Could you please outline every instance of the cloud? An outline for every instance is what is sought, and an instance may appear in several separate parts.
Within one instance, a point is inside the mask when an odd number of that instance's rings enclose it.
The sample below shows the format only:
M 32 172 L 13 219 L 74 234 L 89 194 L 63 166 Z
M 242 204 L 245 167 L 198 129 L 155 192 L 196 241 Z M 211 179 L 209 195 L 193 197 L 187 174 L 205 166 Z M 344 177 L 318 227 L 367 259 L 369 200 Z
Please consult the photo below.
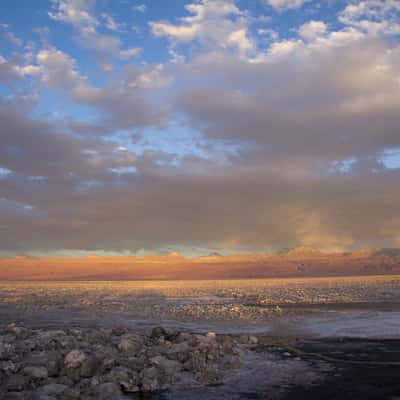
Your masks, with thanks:
M 303 6 L 303 5 L 312 0 L 265 0 L 266 4 L 267 4 L 277 10 L 297 9 Z
M 339 20 L 343 23 L 355 27 L 372 35 L 391 35 L 400 33 L 400 25 L 399 21 L 400 5 L 398 1 L 394 0 L 364 0 L 357 3 L 347 5 L 344 10 L 340 13 Z
M 126 60 L 136 57 L 141 53 L 141 49 L 139 48 L 129 48 L 131 49 L 121 50 L 119 55 L 121 59 Z
M 112 16 L 106 13 L 102 13 L 101 15 L 105 22 L 105 24 L 106 28 L 112 31 L 119 32 L 120 32 L 126 31 L 126 24 L 117 22 Z
M 48 14 L 51 19 L 68 23 L 74 25 L 75 27 L 88 26 L 95 26 L 99 24 L 98 20 L 92 15 L 92 10 L 94 5 L 94 1 L 88 0 L 51 0 L 52 2 L 53 11 L 49 12 Z
M 187 4 L 184 8 L 192 15 L 180 18 L 180 23 L 176 24 L 160 21 L 153 21 L 149 23 L 154 36 L 159 37 L 164 36 L 177 43 L 185 43 L 197 40 L 206 48 L 230 49 L 237 50 L 240 54 L 244 55 L 254 49 L 254 45 L 249 33 L 247 17 L 238 9 L 233 0 L 202 0 L 199 2 Z
M 34 76 L 38 74 L 40 70 L 37 66 L 30 64 L 23 64 L 19 63 L 17 59 L 6 59 L 0 55 L 0 82 L 7 86 L 13 86 L 17 82 L 28 76 Z
M 161 88 L 170 83 L 171 79 L 164 71 L 162 66 L 150 64 L 140 68 L 132 66 L 128 66 L 123 69 L 121 79 L 110 82 L 109 86 L 101 88 L 91 87 L 87 85 L 78 86 L 73 90 L 71 94 L 74 100 L 82 104 L 93 107 L 101 112 L 102 117 L 99 122 L 105 133 L 109 132 L 115 129 L 125 129 L 152 126 L 163 127 L 167 122 L 166 118 L 167 112 L 165 107 L 150 102 L 149 96 L 153 90 Z
M 14 33 L 10 32 L 5 32 L 3 35 L 3 36 L 5 39 L 6 40 L 15 46 L 22 46 L 23 42 L 21 39 L 16 36 L 15 35 Z
M 2 225 L 0 240 L 2 251 L 53 251 L 64 249 L 131 251 L 170 248 L 204 248 L 242 250 L 268 250 L 301 245 L 331 249 L 399 245 L 399 168 L 386 169 L 384 155 L 400 149 L 400 97 L 399 86 L 400 45 L 389 36 L 393 29 L 367 29 L 364 21 L 389 24 L 396 2 L 359 2 L 339 13 L 344 25 L 332 31 L 334 23 L 310 20 L 279 37 L 267 26 L 262 28 L 270 37 L 267 43 L 249 33 L 258 29 L 249 13 L 238 8 L 238 3 L 226 0 L 204 1 L 186 4 L 187 15 L 176 21 L 153 21 L 150 25 L 155 40 L 167 38 L 171 53 L 188 44 L 178 62 L 127 64 L 101 80 L 91 81 L 88 69 L 80 71 L 80 60 L 60 49 L 42 43 L 35 58 L 16 57 L 0 58 L 0 80 L 9 85 L 11 94 L 0 99 L 0 214 Z M 95 17 L 94 3 L 78 1 L 55 1 L 51 18 L 70 24 L 84 45 L 94 50 L 106 67 L 119 58 L 129 59 L 138 55 L 139 49 L 132 47 L 124 48 L 118 37 L 101 34 L 106 18 Z M 92 117 L 79 119 L 66 109 L 66 117 L 50 120 L 39 117 L 37 90 L 43 89 L 67 96 L 68 104 Z M 275 2 L 275 7 L 294 7 L 296 2 Z
M 40 176 L 50 179 L 54 178 L 74 181 L 74 176 L 78 179 L 95 179 L 104 174 L 107 169 L 128 166 L 132 165 L 132 158 L 129 153 L 118 151 L 116 145 L 108 144 L 93 139 L 75 138 L 61 131 L 56 131 L 49 122 L 42 120 L 34 120 L 27 117 L 15 107 L 2 103 L 0 109 L 0 118 L 2 126 L 2 139 L 0 147 L 0 164 L 15 173 L 24 176 Z
M 216 55 L 212 53 L 197 57 L 183 69 L 186 82 L 207 82 L 207 84 L 194 84 L 183 89 L 177 96 L 177 103 L 193 128 L 199 130 L 210 140 L 234 141 L 248 152 L 250 157 L 258 156 L 266 160 L 264 168 L 280 168 L 285 162 L 294 162 L 300 171 L 306 168 L 312 173 L 324 173 L 335 160 L 342 160 L 352 157 L 378 157 L 385 149 L 400 146 L 396 128 L 399 122 L 398 111 L 400 105 L 398 60 L 400 48 L 396 43 L 376 41 L 359 33 L 345 30 L 318 36 L 305 42 L 297 39 L 273 43 L 267 53 L 250 62 L 238 59 L 231 55 Z
M 142 12 L 140 13 L 145 13 L 147 9 L 146 5 L 144 4 L 139 4 L 141 5 L 132 6 L 132 10 L 135 11 Z
M 75 61 L 65 53 L 55 48 L 48 49 L 43 49 L 38 52 L 37 57 L 38 64 L 42 67 L 43 74 L 42 75 L 42 82 L 49 87 L 73 87 L 84 84 L 86 78 L 80 75 L 77 70 Z
M 299 29 L 299 34 L 303 39 L 308 40 L 312 40 L 326 33 L 327 29 L 327 27 L 325 23 L 321 21 L 309 21 L 301 26 Z
M 49 17 L 54 20 L 63 22 L 72 25 L 77 33 L 77 40 L 82 47 L 93 50 L 97 55 L 100 65 L 104 71 L 108 71 L 112 70 L 112 62 L 113 58 L 117 57 L 124 60 L 131 59 L 134 55 L 134 48 L 124 49 L 120 38 L 116 36 L 100 33 L 98 29 L 101 24 L 94 14 L 94 10 L 95 2 L 88 0 L 52 0 L 53 6 L 53 11 L 49 13 Z M 116 22 L 112 16 L 106 13 L 102 13 L 101 16 L 107 29 L 116 32 L 125 30 L 126 25 Z M 140 49 L 135 49 L 136 55 L 140 52 Z

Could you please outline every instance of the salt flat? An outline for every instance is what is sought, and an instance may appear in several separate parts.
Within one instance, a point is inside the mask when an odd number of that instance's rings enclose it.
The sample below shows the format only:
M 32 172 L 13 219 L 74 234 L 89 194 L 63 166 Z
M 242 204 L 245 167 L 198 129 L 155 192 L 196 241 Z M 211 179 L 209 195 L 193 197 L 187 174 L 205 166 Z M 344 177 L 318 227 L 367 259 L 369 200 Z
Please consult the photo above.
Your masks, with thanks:
M 78 324 L 121 324 L 132 327 L 143 328 L 160 324 L 200 331 L 214 330 L 218 332 L 271 334 L 333 336 L 337 335 L 352 336 L 395 337 L 400 336 L 400 276 L 371 276 L 269 279 L 182 281 L 175 281 L 45 282 L 0 282 L 0 299 L 3 318 L 10 317 L 26 321 L 31 319 L 38 323 L 62 323 L 74 321 Z

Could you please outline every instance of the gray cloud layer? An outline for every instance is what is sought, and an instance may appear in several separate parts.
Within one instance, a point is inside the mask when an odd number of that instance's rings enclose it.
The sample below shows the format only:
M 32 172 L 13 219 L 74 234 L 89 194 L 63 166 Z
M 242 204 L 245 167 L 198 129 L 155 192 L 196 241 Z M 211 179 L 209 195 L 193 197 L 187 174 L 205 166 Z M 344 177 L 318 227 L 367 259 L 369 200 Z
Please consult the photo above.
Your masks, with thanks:
M 21 252 L 68 249 L 91 250 L 128 250 L 203 247 L 239 250 L 267 250 L 299 245 L 313 246 L 330 250 L 366 246 L 400 246 L 400 169 L 389 170 L 381 160 L 386 151 L 400 149 L 400 46 L 386 35 L 394 30 L 386 26 L 382 34 L 364 24 L 355 28 L 354 11 L 342 14 L 350 21 L 338 32 L 307 26 L 307 34 L 292 40 L 276 41 L 267 49 L 261 50 L 249 33 L 249 16 L 236 8 L 233 1 L 217 0 L 227 8 L 214 9 L 211 1 L 203 1 L 201 7 L 187 9 L 194 15 L 179 24 L 155 22 L 150 26 L 156 36 L 166 36 L 173 46 L 197 40 L 200 47 L 190 60 L 175 59 L 162 65 L 126 66 L 102 87 L 94 87 L 78 71 L 77 63 L 66 53 L 49 46 L 38 51 L 35 62 L 0 59 L 0 82 L 13 83 L 27 78 L 35 80 L 36 86 L 31 92 L 15 91 L 13 98 L 0 101 L 0 166 L 5 172 L 0 172 L 0 251 Z M 50 121 L 29 116 L 35 105 L 36 91 L 43 87 L 62 91 L 74 104 L 89 107 L 100 116 L 94 121 Z M 174 151 L 174 142 L 167 148 L 139 151 L 129 142 L 124 145 L 112 139 L 119 130 L 138 132 L 141 140 L 147 140 L 145 128 L 162 129 L 173 126 L 198 132 L 200 139 L 192 138 L 192 152 Z M 76 27 L 99 26 L 85 2 L 60 1 L 51 16 Z M 213 22 L 222 19 L 223 34 L 214 35 L 207 28 L 209 14 Z M 305 2 L 266 1 L 277 9 L 298 7 Z M 67 13 L 75 2 L 81 13 Z M 232 13 L 238 21 L 236 26 L 232 21 Z

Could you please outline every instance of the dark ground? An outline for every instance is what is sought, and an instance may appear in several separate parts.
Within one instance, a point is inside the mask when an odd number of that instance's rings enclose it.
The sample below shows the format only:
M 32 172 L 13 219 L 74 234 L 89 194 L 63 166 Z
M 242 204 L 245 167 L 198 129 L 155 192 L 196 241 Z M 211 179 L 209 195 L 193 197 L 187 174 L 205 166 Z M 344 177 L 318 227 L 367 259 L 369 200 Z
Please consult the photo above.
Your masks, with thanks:
M 253 350 L 262 353 L 266 352 L 272 353 L 279 358 L 287 360 L 300 358 L 306 361 L 315 369 L 321 368 L 324 378 L 317 383 L 305 386 L 291 385 L 289 382 L 282 387 L 278 385 L 271 387 L 263 393 L 257 390 L 253 392 L 245 391 L 239 395 L 242 400 L 267 400 L 271 399 L 296 400 L 400 400 L 400 339 L 392 340 L 368 339 L 330 339 L 294 340 L 290 342 L 266 338 Z M 198 390 L 181 394 L 176 398 L 183 399 L 205 399 L 210 400 L 229 399 L 216 390 L 209 388 L 202 388 L 203 395 L 199 395 Z M 133 398 L 139 400 L 169 400 L 175 397 L 167 392 L 148 394 L 139 394 Z
M 315 399 L 334 400 L 376 400 L 380 399 L 395 400 L 400 400 L 400 340 L 342 339 L 333 339 L 331 340 L 320 340 L 300 341 L 294 345 L 293 349 L 304 359 L 317 364 L 322 360 L 327 362 L 334 368 L 321 383 L 307 387 L 296 386 L 290 388 L 283 400 Z M 273 349 L 269 350 L 278 351 Z

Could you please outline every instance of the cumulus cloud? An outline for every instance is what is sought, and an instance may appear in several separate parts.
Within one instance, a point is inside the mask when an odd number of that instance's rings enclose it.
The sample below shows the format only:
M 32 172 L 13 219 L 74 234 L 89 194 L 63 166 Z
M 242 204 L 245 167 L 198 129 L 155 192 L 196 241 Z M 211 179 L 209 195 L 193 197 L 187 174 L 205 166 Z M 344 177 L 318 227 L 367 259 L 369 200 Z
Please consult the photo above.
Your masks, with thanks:
M 327 27 L 325 23 L 321 21 L 309 21 L 301 26 L 299 29 L 299 34 L 303 39 L 308 40 L 312 40 L 319 36 L 324 34 L 327 30 Z
M 397 46 L 389 49 L 380 42 L 373 43 L 368 39 L 361 38 L 355 42 L 339 46 L 325 46 L 318 41 L 309 44 L 295 42 L 280 49 L 279 58 L 274 50 L 262 62 L 250 63 L 236 61 L 228 56 L 216 58 L 212 55 L 198 59 L 192 73 L 192 80 L 202 82 L 209 69 L 213 67 L 213 80 L 211 85 L 197 85 L 182 91 L 178 96 L 178 103 L 189 117 L 192 124 L 210 138 L 223 140 L 234 139 L 249 146 L 256 145 L 258 150 L 264 148 L 266 160 L 279 163 L 285 160 L 304 159 L 313 171 L 318 166 L 324 168 L 337 159 L 378 155 L 386 148 L 400 146 L 399 138 L 396 132 L 399 117 L 397 111 L 400 106 L 398 56 L 400 50 Z M 329 37 L 322 42 L 336 41 L 336 37 Z
M 236 5 L 233 0 L 202 0 L 199 2 L 187 4 L 184 8 L 192 15 L 180 18 L 180 23 L 176 24 L 162 21 L 154 21 L 150 22 L 150 27 L 154 35 L 157 37 L 165 36 L 176 42 L 189 42 L 197 39 L 204 46 L 208 48 L 230 48 L 238 51 L 239 53 L 244 54 L 254 49 L 254 45 L 250 36 L 247 24 L 248 22 L 246 18 Z
M 0 55 L 0 82 L 7 86 L 12 86 L 15 82 L 20 80 L 28 76 L 33 76 L 37 75 L 40 71 L 39 67 L 35 65 L 31 64 L 25 64 L 17 61 L 20 61 L 14 58 L 10 59 L 7 59 Z
M 38 52 L 37 57 L 38 64 L 42 67 L 42 79 L 45 85 L 52 87 L 74 87 L 83 84 L 87 78 L 81 76 L 77 70 L 75 61 L 65 53 L 55 48 L 43 49 Z
M 94 5 L 94 1 L 88 0 L 52 0 L 53 7 L 53 11 L 48 13 L 49 17 L 55 20 L 64 22 L 69 23 L 77 27 L 86 26 L 94 26 L 98 25 L 98 21 L 92 14 L 92 10 Z

